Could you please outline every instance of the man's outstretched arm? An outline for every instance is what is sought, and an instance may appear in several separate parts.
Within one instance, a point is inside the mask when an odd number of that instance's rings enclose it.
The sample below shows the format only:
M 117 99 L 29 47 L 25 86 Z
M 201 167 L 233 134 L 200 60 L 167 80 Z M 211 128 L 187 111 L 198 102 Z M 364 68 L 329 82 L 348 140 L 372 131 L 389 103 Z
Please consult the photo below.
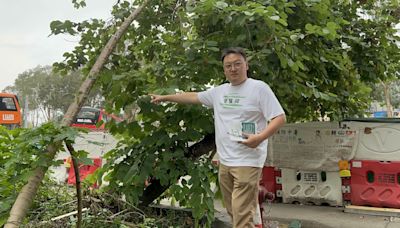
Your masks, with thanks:
M 153 103 L 157 104 L 161 102 L 171 102 L 183 104 L 201 104 L 200 99 L 199 101 L 197 92 L 185 92 L 183 93 L 173 94 L 167 95 L 163 95 L 149 94 L 151 97 L 151 103 Z

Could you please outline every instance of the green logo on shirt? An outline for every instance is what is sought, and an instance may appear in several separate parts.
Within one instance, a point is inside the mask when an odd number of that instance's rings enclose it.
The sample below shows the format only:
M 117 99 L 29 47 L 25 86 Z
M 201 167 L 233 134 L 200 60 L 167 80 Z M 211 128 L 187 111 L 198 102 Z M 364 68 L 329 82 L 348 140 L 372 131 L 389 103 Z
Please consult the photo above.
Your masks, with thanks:
M 232 109 L 239 107 L 242 107 L 241 100 L 246 97 L 242 96 L 240 96 L 240 95 L 236 93 L 232 93 L 232 94 L 225 95 L 223 98 L 223 103 L 221 104 L 223 108 L 227 108 Z

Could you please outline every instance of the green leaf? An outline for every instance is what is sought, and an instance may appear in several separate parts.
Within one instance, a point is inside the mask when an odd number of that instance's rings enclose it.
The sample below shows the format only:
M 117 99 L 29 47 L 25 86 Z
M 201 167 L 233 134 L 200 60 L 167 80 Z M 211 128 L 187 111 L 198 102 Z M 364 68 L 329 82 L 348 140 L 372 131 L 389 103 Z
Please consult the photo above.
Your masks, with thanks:
M 312 25 L 308 23 L 307 23 L 305 27 L 306 29 L 306 33 L 309 34 L 313 34 L 319 32 L 320 32 L 321 28 L 321 27 L 316 25 Z
M 127 173 L 125 175 L 123 179 L 123 182 L 127 184 L 130 184 L 132 179 L 134 178 L 135 174 L 137 174 L 139 169 L 138 168 L 138 163 L 135 162 L 129 169 Z
M 252 16 L 256 13 L 252 11 L 253 12 L 245 11 L 244 10 L 244 14 L 247 16 Z
M 330 32 L 330 30 L 326 28 L 323 28 L 322 30 L 323 34 L 329 34 Z
M 63 23 L 61 21 L 55 20 L 57 21 L 52 21 L 50 24 L 50 28 L 53 32 L 53 34 L 57 34 L 60 33 L 61 29 L 62 31 Z
M 223 9 L 229 6 L 226 2 L 222 1 L 217 1 L 215 4 L 216 7 L 220 9 Z
M 277 21 L 284 26 L 288 26 L 287 21 L 281 18 Z
M 280 61 L 280 64 L 282 68 L 286 68 L 286 67 L 288 64 L 288 62 L 285 56 L 284 56 L 280 53 L 275 53 L 277 54 Z
M 215 52 L 219 52 L 221 50 L 219 48 L 215 47 L 207 47 L 207 49 Z
M 210 41 L 206 41 L 207 46 L 211 46 L 216 47 L 218 46 L 218 42 L 216 41 L 208 40 Z
M 327 24 L 327 28 L 329 28 L 329 30 L 334 31 L 338 28 L 338 26 L 335 22 L 329 21 Z
M 316 86 L 313 82 L 307 81 L 306 82 L 307 87 L 313 88 L 317 87 Z
M 300 69 L 304 71 L 308 69 L 303 65 L 304 64 L 300 61 L 298 60 L 297 59 L 296 64 Z
M 88 165 L 93 165 L 94 163 L 92 159 L 91 158 L 83 157 L 78 157 L 77 159 L 79 164 Z
M 298 40 L 298 36 L 295 34 L 291 35 L 290 34 L 290 39 L 293 41 L 297 41 Z
M 300 71 L 299 70 L 299 68 L 296 62 L 294 62 L 290 57 L 288 60 L 288 64 L 291 69 L 296 72 Z
M 277 15 L 273 15 L 275 16 L 272 16 L 268 17 L 272 20 L 277 21 L 281 18 Z
M 313 93 L 314 97 L 316 98 L 320 98 L 321 97 L 321 93 L 315 89 L 314 88 Z

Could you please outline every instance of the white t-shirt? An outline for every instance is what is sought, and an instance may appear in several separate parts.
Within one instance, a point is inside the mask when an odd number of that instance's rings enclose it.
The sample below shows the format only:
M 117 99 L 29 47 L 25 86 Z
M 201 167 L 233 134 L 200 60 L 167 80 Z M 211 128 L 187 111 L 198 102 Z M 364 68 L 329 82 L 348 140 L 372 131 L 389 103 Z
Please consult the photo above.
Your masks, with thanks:
M 278 100 L 268 85 L 262 81 L 247 78 L 241 85 L 233 86 L 229 83 L 198 93 L 198 97 L 201 103 L 214 109 L 214 115 L 217 151 L 219 156 L 220 161 L 223 165 L 230 166 L 240 166 L 263 167 L 267 156 L 267 148 L 268 140 L 263 141 L 257 148 L 251 148 L 239 143 L 232 138 L 232 134 L 239 132 L 245 128 L 250 128 L 255 127 L 256 133 L 260 132 L 267 127 L 267 121 L 284 113 L 284 112 Z

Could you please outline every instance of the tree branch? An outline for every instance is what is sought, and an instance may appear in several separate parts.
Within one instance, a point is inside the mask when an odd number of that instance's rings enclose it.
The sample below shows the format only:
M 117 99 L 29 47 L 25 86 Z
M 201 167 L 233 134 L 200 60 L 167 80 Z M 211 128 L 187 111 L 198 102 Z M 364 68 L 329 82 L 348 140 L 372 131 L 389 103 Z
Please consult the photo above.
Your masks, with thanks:
M 76 184 L 77 204 L 78 202 L 77 211 L 77 221 L 76 228 L 80 228 L 82 223 L 82 197 L 81 188 L 80 175 L 79 166 L 78 162 L 76 158 L 76 153 L 71 143 L 65 141 L 66 146 L 69 152 L 70 152 L 72 163 L 74 169 Z
M 202 140 L 189 147 L 188 154 L 187 152 L 186 156 L 192 159 L 196 159 L 202 155 L 203 155 L 216 150 L 215 143 L 215 135 L 213 134 L 207 134 Z M 143 194 L 140 199 L 140 206 L 145 207 L 143 206 L 148 206 L 150 204 L 167 190 L 171 185 L 171 184 L 165 186 L 160 184 L 160 180 L 156 179 L 153 179 L 148 187 L 144 190 Z

